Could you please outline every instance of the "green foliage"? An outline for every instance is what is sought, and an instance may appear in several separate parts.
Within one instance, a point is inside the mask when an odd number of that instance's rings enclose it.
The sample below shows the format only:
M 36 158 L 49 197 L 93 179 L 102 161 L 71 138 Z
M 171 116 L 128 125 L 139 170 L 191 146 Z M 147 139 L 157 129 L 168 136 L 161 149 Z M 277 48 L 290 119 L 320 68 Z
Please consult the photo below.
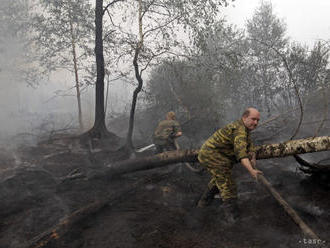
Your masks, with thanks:
M 281 111 L 280 106 L 293 107 L 298 103 L 293 81 L 298 86 L 299 92 L 306 95 L 325 85 L 330 77 L 327 69 L 329 56 L 329 47 L 327 43 L 316 43 L 314 48 L 310 51 L 305 47 L 298 44 L 290 44 L 286 34 L 285 24 L 274 15 L 271 4 L 263 1 L 260 7 L 256 10 L 254 15 L 247 23 L 247 35 L 221 20 L 207 27 L 201 26 L 195 29 L 194 40 L 194 48 L 190 50 L 189 56 L 183 60 L 168 60 L 152 71 L 149 89 L 150 96 L 149 101 L 157 111 L 174 109 L 183 115 L 189 112 L 190 117 L 201 117 L 205 122 L 220 125 L 224 122 L 235 119 L 247 106 L 255 106 L 263 112 L 263 119 L 277 110 Z
M 227 24 L 223 19 L 206 28 L 201 28 L 195 37 L 195 49 L 192 50 L 188 59 L 172 62 L 168 61 L 153 72 L 150 82 L 150 92 L 154 97 L 151 102 L 159 109 L 175 109 L 180 113 L 184 114 L 185 119 L 193 118 L 195 123 L 199 121 L 203 122 L 204 127 L 213 130 L 220 125 L 224 124 L 227 120 L 233 118 L 233 112 L 240 111 L 240 107 L 237 103 L 241 96 L 241 92 L 236 90 L 241 86 L 239 83 L 243 82 L 242 78 L 247 71 L 245 71 L 245 56 L 248 51 L 248 44 L 245 40 L 244 33 Z
M 280 54 L 284 54 L 288 41 L 285 37 L 286 28 L 285 25 L 273 12 L 272 4 L 269 2 L 263 2 L 256 10 L 252 18 L 247 23 L 247 38 L 250 44 L 249 58 L 247 58 L 249 70 L 254 70 L 253 77 L 248 79 L 248 88 L 252 88 L 255 93 L 254 100 L 260 109 L 270 114 L 270 111 L 273 98 L 279 90 L 288 84 L 287 80 L 283 80 L 286 72 L 283 68 L 283 59 Z
M 165 112 L 172 110 L 176 112 L 182 123 L 187 122 L 191 125 L 191 124 L 203 126 L 204 131 L 208 132 L 215 129 L 215 128 L 219 123 L 222 116 L 222 109 L 219 105 L 218 98 L 215 93 L 216 89 L 215 85 L 212 79 L 212 74 L 209 73 L 201 68 L 199 70 L 193 62 L 183 61 L 168 61 L 163 63 L 153 71 L 149 82 L 150 104 L 155 107 L 153 109 L 155 118 L 162 119 Z M 185 125 L 185 135 L 196 135 L 196 130 L 189 130 L 189 126 Z M 211 88 L 215 91 L 210 91 Z
M 30 40 L 30 32 L 31 12 L 33 8 L 34 0 L 16 0 L 18 1 L 2 0 L 0 7 L 0 54 L 3 61 L 0 62 L 0 70 L 4 70 L 7 75 L 8 76 L 18 82 L 24 81 L 31 86 L 35 86 L 40 78 L 36 76 L 40 73 L 39 69 L 33 62 L 34 54 L 34 50 Z
M 242 60 L 242 54 L 247 51 L 243 33 L 230 25 L 226 24 L 225 20 L 221 20 L 208 28 L 201 28 L 200 32 L 195 41 L 195 48 L 187 59 L 182 60 L 167 60 L 154 70 L 152 71 L 149 83 L 149 92 L 153 97 L 149 98 L 150 102 L 157 108 L 156 112 L 163 112 L 172 109 L 179 113 L 185 121 L 192 119 L 196 123 L 201 122 L 206 129 L 214 129 L 218 126 L 225 123 L 225 113 L 228 112 L 228 106 L 238 94 L 236 81 L 241 76 Z
M 84 66 L 87 66 L 91 55 L 93 55 L 92 43 L 93 41 L 93 20 L 94 20 L 92 7 L 86 0 L 77 0 L 73 1 L 67 0 L 41 0 L 39 2 L 41 9 L 35 13 L 33 20 L 33 26 L 35 45 L 39 51 L 39 64 L 49 72 L 61 69 L 65 69 L 73 71 L 72 46 L 73 41 L 77 47 L 80 69 Z
M 0 7 L 0 34 L 1 40 L 6 37 L 10 37 L 23 38 L 27 29 L 29 18 L 29 12 L 30 8 L 29 1 L 25 0 L 18 0 L 14 1 L 6 0 L 2 0 Z
M 229 0 L 210 0 L 204 1 L 200 0 L 190 1 L 175 0 L 171 1 L 167 0 L 146 0 L 142 2 L 142 20 L 143 46 L 139 54 L 138 61 L 139 67 L 143 71 L 156 65 L 163 59 L 178 57 L 185 46 L 190 44 L 185 44 L 190 34 L 192 37 L 197 29 L 208 26 L 216 20 L 220 9 L 233 1 Z M 117 62 L 111 66 L 110 71 L 125 75 L 131 73 L 131 80 L 133 80 L 133 73 L 132 67 L 127 67 L 127 64 L 131 64 L 132 58 L 134 57 L 135 49 L 139 41 L 138 28 L 138 1 L 133 2 L 121 1 L 109 7 L 105 14 L 105 27 L 108 27 L 111 38 L 105 42 L 105 46 L 109 46 L 109 56 Z
M 290 48 L 290 52 L 288 58 L 291 72 L 292 71 L 295 82 L 296 81 L 301 93 L 305 95 L 327 85 L 329 78 L 329 70 L 327 69 L 329 61 L 329 47 L 327 43 L 321 42 L 316 42 L 314 46 L 310 52 L 308 49 L 298 44 L 292 44 Z

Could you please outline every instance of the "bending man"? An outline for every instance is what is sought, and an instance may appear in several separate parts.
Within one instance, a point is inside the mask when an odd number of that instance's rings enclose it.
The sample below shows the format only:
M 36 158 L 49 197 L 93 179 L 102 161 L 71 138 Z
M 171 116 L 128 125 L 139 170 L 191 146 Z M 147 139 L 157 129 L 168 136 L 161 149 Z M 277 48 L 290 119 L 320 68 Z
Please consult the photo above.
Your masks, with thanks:
M 212 177 L 207 189 L 203 194 L 198 203 L 198 207 L 204 207 L 210 204 L 216 193 L 219 193 L 223 202 L 223 207 L 227 220 L 234 220 L 238 217 L 237 198 L 237 192 L 236 185 L 232 177 L 232 168 L 235 163 L 240 162 L 248 171 L 252 177 L 257 178 L 257 175 L 263 173 L 260 171 L 255 169 L 256 160 L 254 147 L 250 138 L 250 131 L 254 130 L 257 126 L 260 118 L 260 114 L 256 108 L 247 108 L 244 112 L 240 120 L 235 121 L 216 131 L 202 146 L 198 155 L 198 159 L 201 165 L 205 166 L 210 173 Z

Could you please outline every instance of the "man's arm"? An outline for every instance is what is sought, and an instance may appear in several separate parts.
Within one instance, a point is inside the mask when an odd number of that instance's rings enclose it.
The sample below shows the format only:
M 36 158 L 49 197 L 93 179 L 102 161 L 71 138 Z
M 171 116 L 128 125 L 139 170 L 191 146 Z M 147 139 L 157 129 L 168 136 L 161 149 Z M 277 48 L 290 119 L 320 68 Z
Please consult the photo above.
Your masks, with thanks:
M 256 153 L 254 152 L 249 152 L 249 157 L 251 164 L 254 169 L 256 169 Z
M 249 159 L 250 158 L 242 158 L 240 161 L 243 166 L 248 170 L 252 177 L 255 177 L 253 178 L 257 179 L 257 175 L 259 174 L 263 174 L 262 172 L 256 169 L 254 169 Z
M 173 133 L 172 137 L 175 138 L 182 136 L 182 132 L 180 124 L 176 121 L 174 121 L 174 124 L 172 128 L 173 128 Z
M 256 150 L 254 145 L 251 139 L 251 137 L 249 134 L 247 139 L 248 145 L 248 150 L 249 158 L 253 168 L 256 169 Z

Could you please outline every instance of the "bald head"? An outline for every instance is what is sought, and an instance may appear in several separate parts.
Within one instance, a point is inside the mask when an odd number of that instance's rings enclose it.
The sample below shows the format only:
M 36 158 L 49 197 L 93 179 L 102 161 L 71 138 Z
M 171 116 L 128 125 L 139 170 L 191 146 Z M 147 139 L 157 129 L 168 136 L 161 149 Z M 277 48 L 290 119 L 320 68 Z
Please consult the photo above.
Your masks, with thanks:
M 176 118 L 175 113 L 172 111 L 168 112 L 166 115 L 166 119 L 169 120 L 175 120 Z
M 250 130 L 254 130 L 257 126 L 260 119 L 260 114 L 258 110 L 254 108 L 250 107 L 245 110 L 242 115 L 242 120 L 246 128 L 247 128 Z

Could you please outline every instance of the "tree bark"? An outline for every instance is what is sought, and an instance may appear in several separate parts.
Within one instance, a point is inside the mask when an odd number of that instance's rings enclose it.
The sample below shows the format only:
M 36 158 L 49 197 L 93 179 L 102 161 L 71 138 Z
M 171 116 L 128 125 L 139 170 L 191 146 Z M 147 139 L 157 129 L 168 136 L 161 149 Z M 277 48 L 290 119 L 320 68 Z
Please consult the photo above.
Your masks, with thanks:
M 134 59 L 133 57 L 133 62 L 135 73 L 136 78 L 138 82 L 138 85 L 134 91 L 130 113 L 129 124 L 128 132 L 127 134 L 125 147 L 128 152 L 130 153 L 134 150 L 133 145 L 132 139 L 133 133 L 134 124 L 135 112 L 137 100 L 138 95 L 142 89 L 143 85 L 143 80 L 141 74 L 140 70 L 139 72 L 138 58 L 143 45 L 142 21 L 142 2 L 143 1 L 139 0 L 138 18 L 139 30 L 139 41 L 135 50 Z
M 263 159 L 279 157 L 289 156 L 297 154 L 301 154 L 314 152 L 325 151 L 330 150 L 330 136 L 321 136 L 323 137 L 308 138 L 304 139 L 292 140 L 282 143 L 276 144 L 264 145 L 257 147 L 257 159 Z
M 121 161 L 108 165 L 108 167 L 103 173 L 96 176 L 101 176 L 111 177 L 122 174 L 143 170 L 151 169 L 168 165 L 169 164 L 183 162 L 197 162 L 197 157 L 199 150 L 176 150 L 162 153 L 152 156 L 142 158 L 132 159 Z M 324 137 L 319 137 L 295 140 L 277 144 L 273 144 L 258 146 L 256 148 L 256 155 L 257 159 L 263 159 L 290 156 L 296 154 L 310 153 L 330 150 L 330 136 L 322 136 Z
M 82 109 L 81 106 L 81 98 L 79 81 L 78 72 L 77 58 L 76 51 L 76 42 L 74 34 L 74 30 L 72 20 L 70 20 L 70 24 L 71 40 L 72 50 L 74 66 L 75 82 L 76 82 L 75 86 L 76 90 L 76 94 L 78 106 L 78 116 L 79 120 L 80 130 L 83 131 Z
M 103 0 L 96 0 L 95 13 L 95 52 L 96 58 L 97 76 L 95 88 L 95 118 L 94 125 L 91 131 L 93 132 L 93 136 L 101 136 L 108 132 L 107 131 L 105 123 L 104 100 L 104 79 L 105 73 L 104 66 L 103 43 Z
M 135 112 L 137 100 L 138 95 L 142 88 L 143 84 L 143 80 L 140 74 L 137 60 L 139 53 L 140 49 L 138 46 L 135 51 L 135 57 L 134 55 L 133 66 L 134 64 L 136 78 L 138 82 L 138 85 L 134 91 L 133 96 L 131 108 L 130 112 L 129 125 L 128 131 L 126 139 L 126 149 L 129 151 L 133 151 L 133 144 L 132 140 L 134 124 Z

